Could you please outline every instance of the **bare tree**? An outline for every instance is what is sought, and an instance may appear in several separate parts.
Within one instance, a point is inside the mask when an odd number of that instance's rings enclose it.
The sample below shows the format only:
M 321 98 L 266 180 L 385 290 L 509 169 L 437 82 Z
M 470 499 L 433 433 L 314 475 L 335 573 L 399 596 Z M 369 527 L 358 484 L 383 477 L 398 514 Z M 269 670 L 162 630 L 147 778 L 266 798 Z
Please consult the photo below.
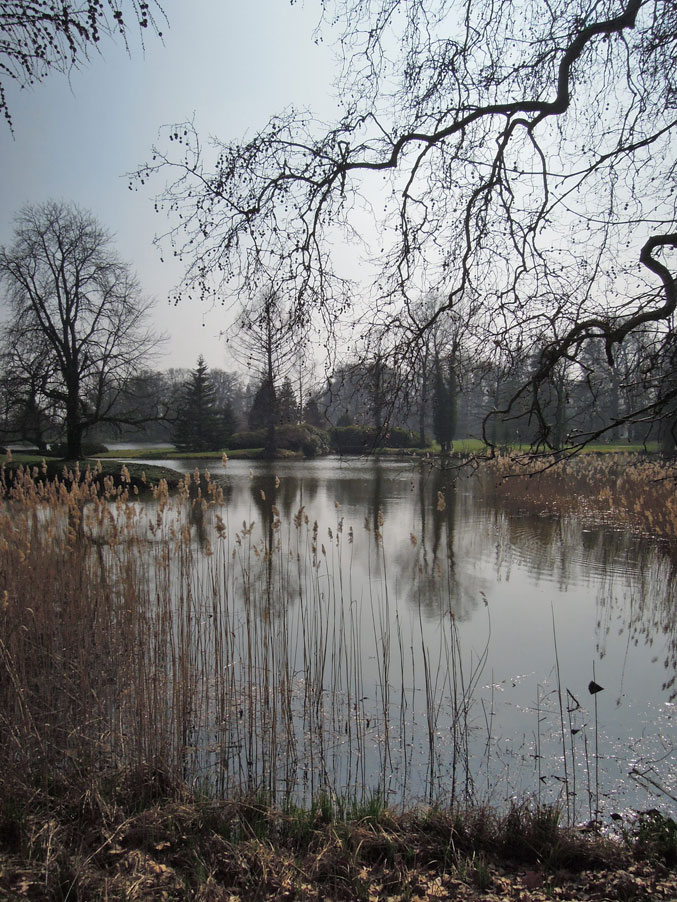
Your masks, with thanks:
M 250 424 L 252 428 L 265 427 L 266 433 L 265 452 L 271 456 L 276 450 L 276 429 L 278 418 L 278 387 L 281 380 L 288 376 L 300 356 L 304 335 L 292 317 L 290 317 L 278 291 L 270 288 L 258 296 L 243 309 L 236 325 L 237 332 L 233 345 L 233 352 L 247 368 L 259 376 L 259 388 L 254 398 L 255 418 L 250 414 Z
M 531 407 L 539 443 L 549 444 L 550 425 L 540 406 L 559 360 L 575 361 L 590 339 L 602 344 L 609 364 L 626 336 L 653 323 L 669 336 L 677 293 L 670 256 L 677 247 L 675 200 L 677 105 L 677 4 L 663 0 L 371 0 L 335 0 L 322 5 L 327 19 L 345 25 L 341 41 L 345 64 L 339 87 L 345 110 L 330 129 L 293 109 L 274 118 L 246 143 L 217 142 L 204 148 L 192 122 L 170 129 L 176 144 L 156 147 L 154 158 L 137 173 L 143 180 L 157 170 L 176 176 L 159 198 L 159 207 L 182 217 L 167 235 L 188 257 L 187 280 L 206 288 L 212 275 L 236 291 L 272 261 L 287 274 L 298 311 L 318 310 L 329 325 L 348 312 L 343 276 L 331 251 L 339 233 L 366 236 L 361 199 L 371 199 L 377 220 L 371 247 L 381 266 L 365 323 L 396 369 L 416 352 L 422 336 L 444 312 L 463 306 L 473 314 L 477 339 L 483 347 L 518 356 L 537 344 L 540 355 L 515 403 Z M 412 300 L 424 289 L 444 296 L 444 302 L 424 321 L 412 313 Z M 674 396 L 656 401 L 652 414 L 659 418 Z M 575 443 L 603 434 L 605 427 L 571 439 Z
M 15 242 L 10 249 L 0 248 L 0 274 L 13 312 L 8 328 L 13 340 L 15 365 L 28 358 L 30 347 L 44 350 L 43 382 L 40 391 L 62 423 L 65 433 L 68 457 L 75 460 L 81 456 L 83 433 L 94 424 L 116 421 L 114 411 L 132 376 L 147 362 L 159 338 L 144 325 L 150 303 L 142 300 L 137 280 L 111 249 L 111 238 L 90 214 L 73 206 L 52 202 L 23 209 L 16 218 Z
M 35 445 L 42 450 L 46 449 L 50 430 L 53 426 L 53 404 L 44 391 L 53 375 L 53 366 L 44 341 L 25 342 L 15 329 L 8 327 L 5 334 L 0 364 L 2 368 L 2 385 L 4 397 L 4 412 L 2 428 L 5 439 L 26 441 Z
M 0 5 L 0 111 L 11 128 L 12 122 L 2 78 L 10 78 L 22 88 L 41 81 L 53 70 L 66 73 L 82 64 L 87 58 L 90 50 L 98 47 L 102 36 L 120 35 L 128 48 L 129 20 L 133 20 L 141 31 L 150 29 L 162 36 L 155 16 L 164 19 L 164 12 L 156 0 L 88 0 L 4 0 Z

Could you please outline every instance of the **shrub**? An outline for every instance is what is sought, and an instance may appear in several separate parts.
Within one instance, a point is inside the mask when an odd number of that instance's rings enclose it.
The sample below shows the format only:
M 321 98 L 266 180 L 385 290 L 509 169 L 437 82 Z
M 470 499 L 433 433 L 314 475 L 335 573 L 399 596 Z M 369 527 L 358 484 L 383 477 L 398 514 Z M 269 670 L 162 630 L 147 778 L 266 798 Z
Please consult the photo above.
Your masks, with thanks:
M 276 430 L 277 448 L 297 452 L 302 452 L 305 457 L 309 458 L 328 453 L 330 449 L 328 436 L 325 430 L 305 424 L 298 425 L 292 424 L 280 425 Z M 248 430 L 235 433 L 230 440 L 229 447 L 234 450 L 264 447 L 266 440 L 266 430 L 262 429 Z
M 261 429 L 255 430 L 246 430 L 235 432 L 231 437 L 228 444 L 229 449 L 235 450 L 257 448 L 263 447 L 265 443 L 265 430 Z
M 104 444 L 90 443 L 82 443 L 82 458 L 94 456 L 106 453 L 109 449 Z M 67 444 L 58 443 L 51 446 L 50 455 L 59 458 L 66 458 L 67 454 Z
M 394 427 L 383 433 L 373 427 L 354 425 L 344 427 L 338 426 L 331 429 L 330 436 L 332 449 L 341 454 L 366 454 L 383 447 L 400 448 L 409 448 L 418 446 L 414 433 L 399 427 Z
M 330 429 L 331 448 L 340 454 L 361 454 L 370 453 L 380 446 L 378 442 L 378 431 L 373 427 L 355 425 L 351 426 L 340 426 Z
M 324 430 L 307 424 L 296 425 L 289 424 L 278 427 L 277 432 L 277 439 L 278 447 L 294 451 L 301 451 L 305 457 L 309 458 L 328 453 L 330 449 L 328 433 Z
M 395 448 L 410 448 L 418 446 L 418 438 L 416 434 L 409 430 L 399 427 L 393 427 L 388 430 L 383 443 L 386 447 Z
M 661 813 L 654 808 L 639 814 L 632 826 L 629 837 L 636 853 L 642 857 L 664 861 L 669 866 L 677 865 L 677 822 L 670 817 Z

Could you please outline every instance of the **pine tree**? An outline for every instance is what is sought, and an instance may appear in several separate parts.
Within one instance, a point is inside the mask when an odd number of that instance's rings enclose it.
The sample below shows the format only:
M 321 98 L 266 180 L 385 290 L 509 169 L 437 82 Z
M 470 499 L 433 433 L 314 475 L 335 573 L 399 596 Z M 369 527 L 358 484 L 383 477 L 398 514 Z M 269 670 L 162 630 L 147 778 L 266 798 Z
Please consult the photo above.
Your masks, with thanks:
M 173 441 L 179 451 L 196 451 L 219 450 L 225 447 L 233 431 L 233 417 L 229 407 L 220 408 L 217 404 L 215 391 L 208 374 L 208 368 L 202 356 L 200 356 L 195 369 L 183 385 L 178 409 L 173 431 Z
M 315 427 L 322 428 L 327 426 L 327 420 L 321 413 L 320 408 L 316 399 L 312 397 L 306 402 L 303 412 L 303 421 L 308 424 Z

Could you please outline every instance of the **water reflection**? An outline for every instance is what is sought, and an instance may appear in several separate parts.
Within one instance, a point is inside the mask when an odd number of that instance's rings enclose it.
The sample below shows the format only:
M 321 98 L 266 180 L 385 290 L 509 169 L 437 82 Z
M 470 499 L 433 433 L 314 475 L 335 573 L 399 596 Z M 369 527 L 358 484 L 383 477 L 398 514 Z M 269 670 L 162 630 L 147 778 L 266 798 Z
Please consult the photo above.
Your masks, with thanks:
M 317 526 L 319 542 L 329 546 L 328 529 L 334 536 L 339 517 L 355 531 L 357 552 L 353 551 L 353 565 L 364 570 L 365 560 L 370 559 L 371 577 L 382 578 L 382 560 L 413 608 L 421 606 L 431 619 L 450 609 L 459 620 L 469 621 L 481 610 L 487 597 L 512 594 L 513 585 L 525 586 L 528 596 L 540 596 L 549 612 L 551 599 L 569 597 L 563 613 L 573 615 L 583 605 L 597 608 L 592 622 L 598 655 L 606 656 L 612 632 L 630 634 L 632 643 L 653 646 L 659 641 L 667 646 L 661 662 L 673 683 L 677 649 L 674 609 L 677 558 L 670 547 L 606 527 L 583 525 L 575 520 L 537 516 L 495 507 L 487 492 L 478 490 L 478 479 L 424 464 L 371 460 L 343 461 L 326 459 L 306 462 L 255 462 L 233 461 L 211 473 L 224 492 L 224 502 L 230 524 L 252 523 L 268 549 L 283 539 L 288 543 L 293 517 L 301 507 Z M 193 504 L 190 519 L 197 541 L 203 545 L 213 527 L 212 516 L 205 522 L 205 511 Z M 183 468 L 190 473 L 196 462 L 184 461 Z M 440 609 L 439 596 L 444 595 L 444 607 Z
M 676 592 L 677 557 L 669 547 L 614 530 L 497 507 L 479 478 L 411 462 L 324 459 L 310 462 L 231 462 L 211 474 L 225 493 L 224 507 L 191 504 L 186 518 L 198 550 L 213 546 L 218 516 L 227 524 L 230 540 L 251 529 L 256 566 L 245 586 L 233 581 L 233 598 L 253 601 L 252 611 L 262 622 L 282 625 L 288 643 L 290 631 L 316 630 L 330 658 L 310 663 L 303 656 L 289 664 L 289 678 L 308 688 L 317 672 L 315 705 L 325 704 L 321 693 L 340 686 L 355 707 L 347 720 L 334 709 L 338 731 L 376 730 L 378 741 L 370 755 L 365 747 L 346 765 L 334 746 L 334 766 L 369 781 L 368 767 L 375 766 L 381 785 L 393 785 L 393 773 L 406 774 L 411 792 L 416 758 L 426 744 L 425 780 L 441 785 L 457 773 L 459 711 L 463 712 L 468 771 L 485 793 L 506 798 L 525 789 L 556 796 L 561 790 L 561 731 L 556 702 L 558 690 L 568 691 L 582 706 L 572 714 L 581 738 L 594 720 L 587 686 L 593 674 L 605 688 L 598 701 L 607 805 L 647 807 L 629 773 L 646 766 L 667 793 L 677 793 L 669 758 L 677 661 Z M 399 724 L 400 752 L 378 752 L 393 736 L 390 718 Z M 473 686 L 473 703 L 459 705 L 460 686 Z M 574 773 L 586 758 L 570 743 Z M 420 668 L 436 686 L 433 704 Z M 360 685 L 344 682 L 356 666 Z M 305 621 L 310 605 L 321 621 Z M 226 561 L 221 579 L 235 579 Z M 581 772 L 578 811 L 584 810 Z M 655 789 L 651 803 L 665 801 Z

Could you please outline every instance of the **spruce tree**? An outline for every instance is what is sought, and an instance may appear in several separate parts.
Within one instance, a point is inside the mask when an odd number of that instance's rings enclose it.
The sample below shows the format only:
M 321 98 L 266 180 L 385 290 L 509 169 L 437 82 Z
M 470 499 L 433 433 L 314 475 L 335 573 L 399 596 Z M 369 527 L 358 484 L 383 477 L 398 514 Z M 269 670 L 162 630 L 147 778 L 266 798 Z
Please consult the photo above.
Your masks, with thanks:
M 278 401 L 278 420 L 280 424 L 298 424 L 300 413 L 298 404 L 291 381 L 288 377 L 284 382 L 280 391 Z
M 233 418 L 229 407 L 221 408 L 217 405 L 215 389 L 210 379 L 204 358 L 200 355 L 196 367 L 183 385 L 173 431 L 173 442 L 179 451 L 196 451 L 219 450 L 225 447 L 233 430 Z

